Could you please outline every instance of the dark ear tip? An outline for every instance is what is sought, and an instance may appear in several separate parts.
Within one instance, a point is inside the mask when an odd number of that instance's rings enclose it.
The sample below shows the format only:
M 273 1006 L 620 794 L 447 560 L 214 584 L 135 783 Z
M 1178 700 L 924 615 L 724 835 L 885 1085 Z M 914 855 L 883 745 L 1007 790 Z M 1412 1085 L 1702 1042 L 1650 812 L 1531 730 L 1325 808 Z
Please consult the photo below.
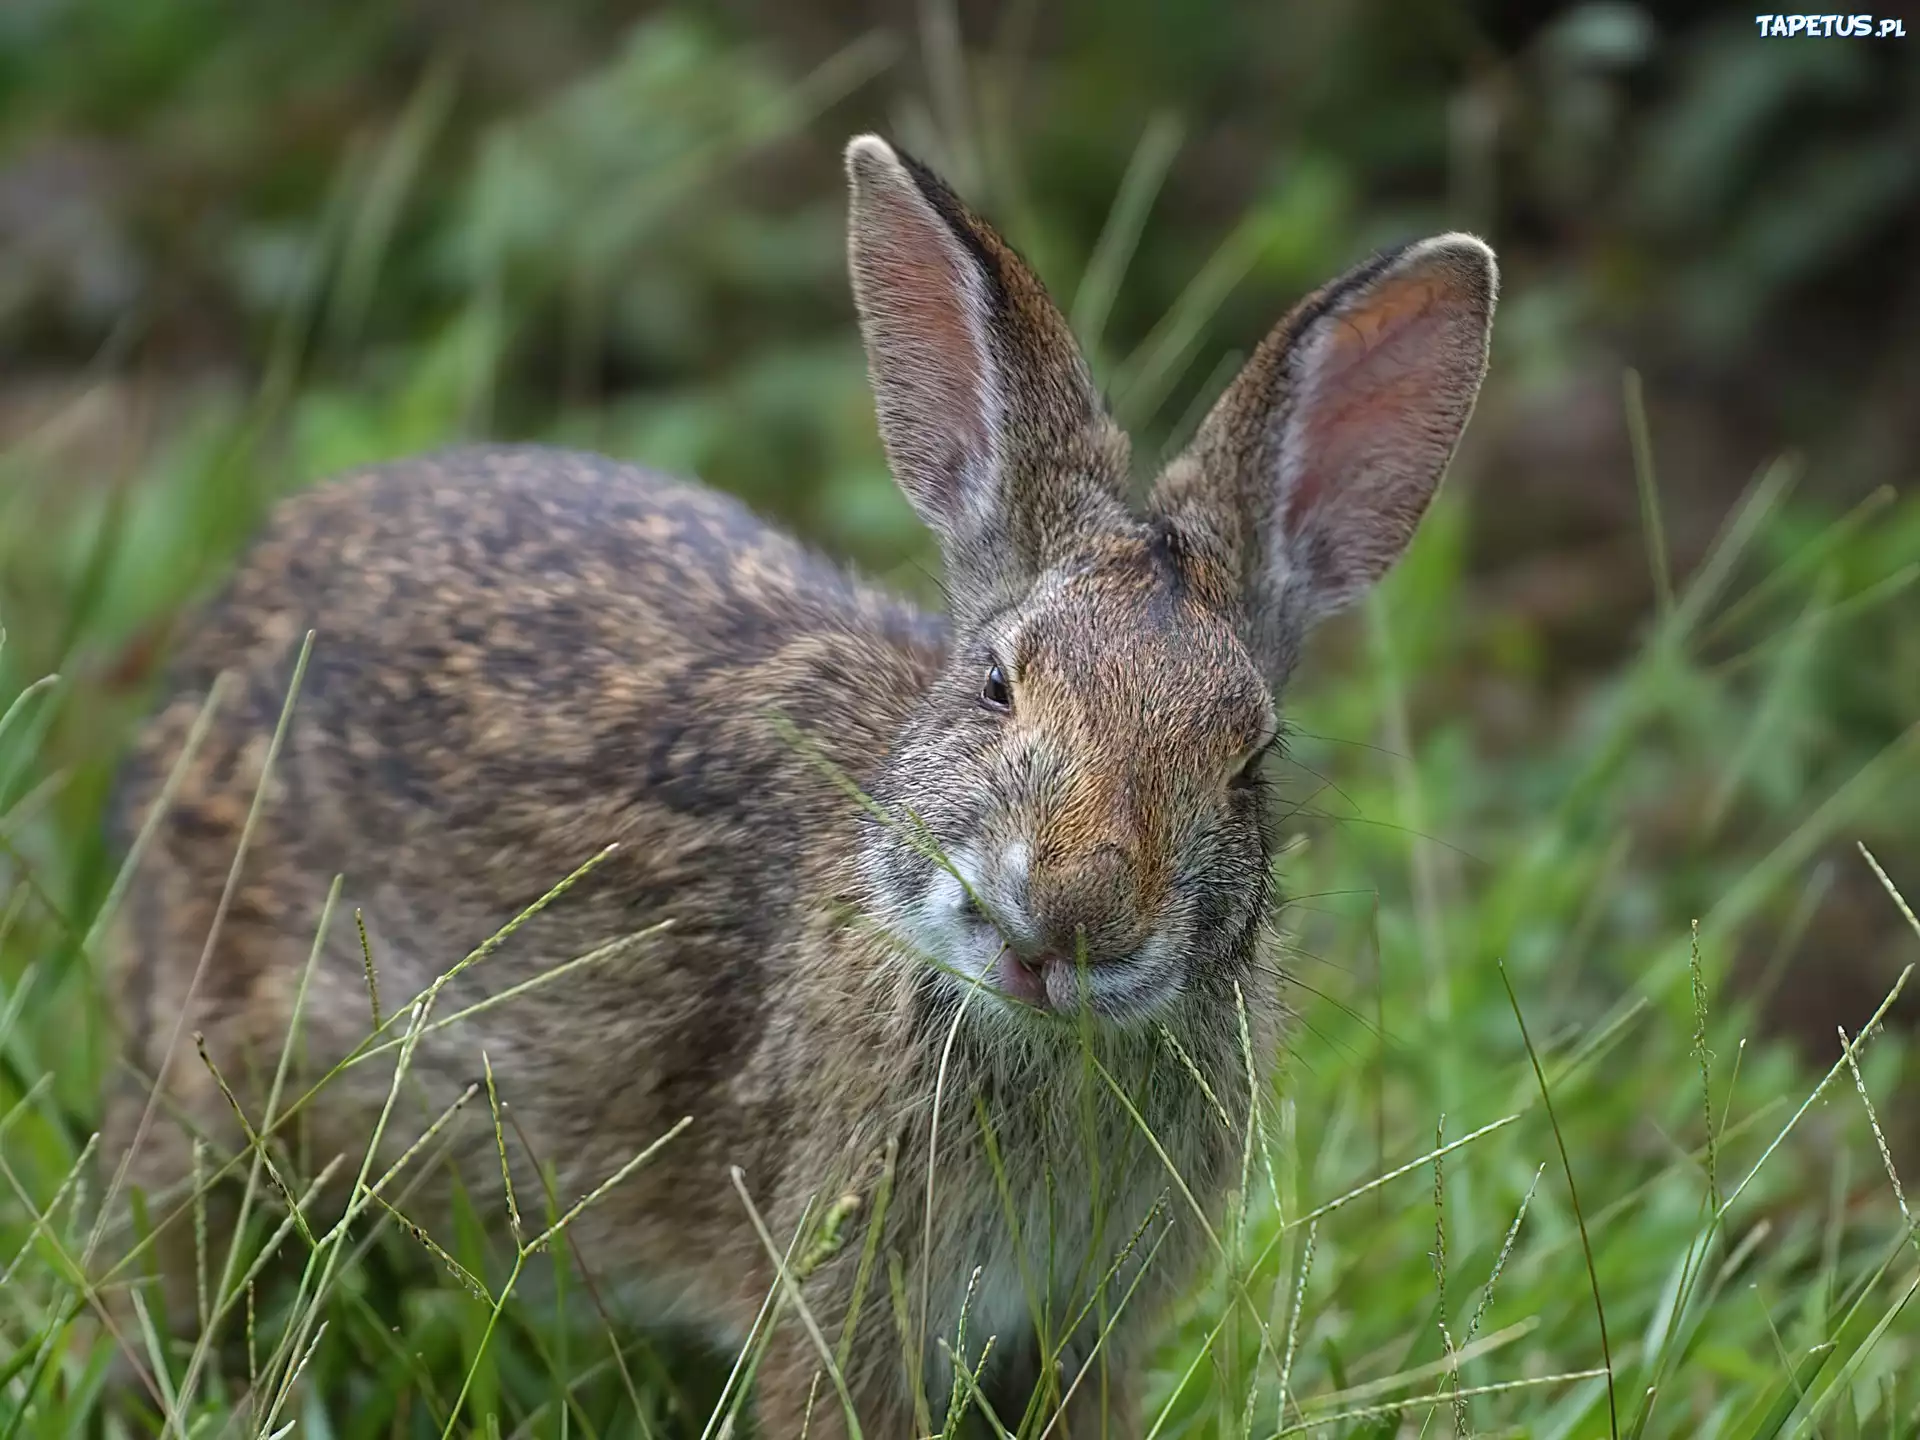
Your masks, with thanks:
M 1498 295 L 1500 277 L 1496 254 L 1484 240 L 1465 232 L 1449 232 L 1409 245 L 1393 267 L 1402 273 L 1423 270 L 1441 275 L 1490 311 Z

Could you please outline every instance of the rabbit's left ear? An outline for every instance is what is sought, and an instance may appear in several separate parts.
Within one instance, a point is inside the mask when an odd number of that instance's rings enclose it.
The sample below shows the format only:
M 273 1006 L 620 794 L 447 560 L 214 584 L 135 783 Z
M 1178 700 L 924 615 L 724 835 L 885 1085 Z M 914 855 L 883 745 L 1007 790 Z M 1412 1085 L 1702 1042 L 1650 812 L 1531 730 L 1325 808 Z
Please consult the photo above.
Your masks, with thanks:
M 1387 571 L 1405 550 L 1435 491 L 1471 414 L 1486 368 L 1499 273 L 1491 249 L 1471 235 L 1449 233 L 1374 258 L 1305 300 L 1269 335 L 1208 416 L 1188 450 L 1168 467 L 1153 492 L 1151 508 L 1221 558 L 1240 581 L 1258 659 L 1276 681 L 1284 678 L 1300 636 L 1316 619 L 1350 605 Z
M 941 543 L 956 611 L 983 611 L 1020 589 L 1076 538 L 1118 514 L 1127 468 L 1125 440 L 1108 420 L 1069 327 L 1030 268 L 934 174 L 875 135 L 854 138 L 845 154 L 851 189 L 848 256 L 883 442 L 898 485 Z

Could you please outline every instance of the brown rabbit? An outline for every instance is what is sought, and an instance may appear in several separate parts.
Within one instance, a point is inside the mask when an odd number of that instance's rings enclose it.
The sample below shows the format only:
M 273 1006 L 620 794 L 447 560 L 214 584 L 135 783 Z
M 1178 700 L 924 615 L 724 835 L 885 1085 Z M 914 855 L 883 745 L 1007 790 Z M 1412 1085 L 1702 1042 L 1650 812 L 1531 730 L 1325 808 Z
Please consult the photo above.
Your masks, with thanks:
M 234 1156 L 248 1141 L 189 1038 L 196 1031 L 258 1128 L 305 974 L 296 1065 L 280 1109 L 366 1042 L 373 1027 L 355 908 L 389 1009 L 403 1005 L 607 845 L 615 852 L 447 985 L 432 1014 L 442 1020 L 624 937 L 640 938 L 417 1038 L 374 1176 L 492 1065 L 523 1211 L 536 1209 L 545 1164 L 571 1204 L 688 1116 L 691 1124 L 571 1224 L 580 1257 L 641 1323 L 686 1324 L 740 1347 L 775 1289 L 785 1296 L 756 1376 L 761 1434 L 901 1438 L 942 1424 L 962 1350 L 986 1402 L 1009 1431 L 1131 1435 L 1151 1321 L 1206 1257 L 1281 1030 L 1281 975 L 1264 939 L 1274 898 L 1260 764 L 1278 735 L 1275 701 L 1311 623 L 1359 597 L 1402 553 L 1445 470 L 1484 376 L 1497 276 L 1486 245 L 1454 233 L 1376 256 L 1306 300 L 1269 336 L 1140 509 L 1128 504 L 1129 456 L 1060 314 L 1020 258 L 935 176 L 872 135 L 849 145 L 851 271 L 885 447 L 898 483 L 941 543 L 952 613 L 930 618 L 852 579 L 721 496 L 602 458 L 537 448 L 465 449 L 367 469 L 285 503 L 176 658 L 171 700 L 128 763 L 119 818 L 129 838 L 153 811 L 219 671 L 233 681 L 140 857 L 124 911 L 119 1001 L 137 1074 L 111 1102 L 106 1150 L 151 1197 L 175 1323 L 192 1321 L 191 1133 Z M 305 1176 L 337 1154 L 354 1174 L 395 1084 L 392 1050 L 337 1072 L 277 1133 L 304 1127 Z M 404 1208 L 432 1230 L 456 1179 L 488 1214 L 506 1212 L 485 1098 L 445 1128 Z M 304 634 L 317 638 L 242 864 L 235 855 Z M 797 1277 L 789 1294 L 732 1171 Z M 344 894 L 307 970 L 334 875 Z

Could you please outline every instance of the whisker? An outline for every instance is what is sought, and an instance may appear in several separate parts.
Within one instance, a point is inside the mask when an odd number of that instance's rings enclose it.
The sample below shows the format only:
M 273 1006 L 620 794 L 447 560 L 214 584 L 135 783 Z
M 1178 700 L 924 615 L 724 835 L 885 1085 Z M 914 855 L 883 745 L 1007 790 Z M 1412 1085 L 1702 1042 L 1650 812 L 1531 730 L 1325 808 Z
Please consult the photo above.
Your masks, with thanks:
M 1417 838 L 1442 847 L 1486 869 L 1494 868 L 1493 863 L 1465 848 L 1431 833 L 1388 821 L 1359 816 L 1343 816 L 1328 812 L 1310 812 L 1310 818 L 1323 820 L 1331 824 L 1364 825 L 1391 830 Z
M 1300 737 L 1322 743 L 1333 744 L 1367 750 L 1396 759 L 1407 760 L 1412 757 L 1399 750 L 1372 742 L 1336 736 L 1290 727 L 1291 733 Z
M 1400 1046 L 1389 1030 L 1384 1030 L 1373 1021 L 1345 1002 L 1330 994 L 1293 977 L 1289 977 L 1290 987 L 1304 991 L 1336 1009 L 1353 1021 L 1373 1039 Z
M 1321 782 L 1322 788 L 1331 789 L 1357 811 L 1360 807 L 1356 801 L 1334 781 L 1328 776 L 1315 769 L 1289 753 L 1286 757 L 1287 762 L 1297 767 Z

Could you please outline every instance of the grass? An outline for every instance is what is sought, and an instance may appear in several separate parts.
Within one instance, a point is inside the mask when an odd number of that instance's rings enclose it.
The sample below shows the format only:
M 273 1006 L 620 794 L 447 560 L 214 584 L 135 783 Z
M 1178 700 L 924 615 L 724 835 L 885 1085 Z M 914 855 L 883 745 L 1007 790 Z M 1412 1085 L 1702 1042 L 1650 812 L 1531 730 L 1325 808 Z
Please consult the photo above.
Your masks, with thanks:
M 1916 759 L 1910 732 L 1830 786 L 1787 795 L 1677 861 L 1639 850 L 1636 803 L 1702 769 L 1742 789 L 1749 733 L 1688 726 L 1696 706 L 1765 726 L 1797 664 L 1791 643 L 1769 665 L 1718 670 L 1694 653 L 1699 632 L 1740 599 L 1753 556 L 1716 554 L 1650 630 L 1642 652 L 1531 752 L 1480 756 L 1458 720 L 1416 725 L 1409 717 L 1418 690 L 1472 662 L 1460 643 L 1420 622 L 1456 595 L 1460 506 L 1446 509 L 1369 617 L 1370 663 L 1319 675 L 1298 694 L 1287 782 L 1286 916 L 1299 1013 L 1272 1106 L 1248 1141 L 1242 1185 L 1215 1239 L 1215 1270 L 1166 1335 L 1152 1379 L 1151 1434 L 1898 1435 L 1920 1424 L 1919 1234 L 1913 1229 L 1894 1155 L 1911 1141 L 1900 1099 L 1909 1042 L 1865 1014 L 1824 1076 L 1756 1026 L 1751 998 L 1725 988 L 1730 957 L 1789 922 L 1822 852 L 1898 818 Z M 283 1200 L 312 1179 L 254 1172 L 255 1233 L 307 1253 L 291 1295 L 260 1289 L 237 1249 L 213 1270 L 209 1309 L 244 1331 L 272 1402 L 244 1419 L 256 1434 L 298 1423 L 328 1433 L 712 1434 L 703 1403 L 738 1411 L 742 1385 L 726 1386 L 612 1324 L 585 1333 L 513 1293 L 522 1266 L 579 1208 L 558 1195 L 532 1241 L 518 1224 L 510 1274 L 490 1290 L 482 1256 L 406 1222 L 394 1172 L 376 1179 L 368 1162 L 354 1188 L 361 1225 L 305 1234 Z M 0 728 L 6 867 L 0 1085 L 0 1434 L 51 1435 L 93 1422 L 109 1355 L 80 1283 L 93 1205 L 92 1091 L 104 1063 L 93 968 L 114 871 L 70 796 L 112 753 L 72 755 L 90 696 L 86 679 L 14 685 Z M 121 1337 L 160 1376 L 180 1433 L 216 1429 L 240 1403 L 211 1346 L 163 1358 L 151 1333 Z M 1749 548 L 1774 525 L 1782 487 L 1762 482 L 1723 543 Z M 382 1040 L 404 1056 L 434 1008 L 434 993 L 387 1005 Z M 1783 591 L 1789 616 L 1823 593 L 1819 578 L 1781 581 L 1777 567 L 1748 581 Z M 1882 883 L 1890 913 L 1912 914 L 1865 846 L 1850 858 Z M 1736 804 L 1696 784 L 1698 805 Z M 1177 1192 L 1167 1215 L 1194 1223 Z M 693 1374 L 692 1396 L 661 1377 Z M 440 1264 L 406 1263 L 425 1244 Z
M 1166 1326 L 1148 1382 L 1152 1436 L 1852 1437 L 1920 1435 L 1920 1248 L 1899 1169 L 1919 1152 L 1911 1039 L 1869 1005 L 1820 1062 L 1761 1023 L 1779 966 L 1814 953 L 1837 866 L 1869 874 L 1920 959 L 1920 923 L 1875 854 L 1913 853 L 1920 738 L 1883 685 L 1889 656 L 1910 655 L 1920 501 L 1883 495 L 1845 517 L 1794 504 L 1790 463 L 1763 472 L 1701 565 L 1670 574 L 1644 407 L 1636 380 L 1625 391 L 1656 599 L 1633 654 L 1568 692 L 1521 616 L 1476 617 L 1463 551 L 1473 492 L 1451 491 L 1369 610 L 1322 638 L 1292 697 L 1280 866 L 1296 1016 L 1270 1104 L 1246 1125 L 1237 1193 L 1212 1226 L 1213 1265 Z M 121 666 L 223 568 L 251 521 L 277 494 L 345 462 L 492 429 L 516 323 L 569 272 L 526 273 L 551 237 L 468 226 L 464 307 L 366 374 L 323 360 L 376 314 L 382 258 L 449 101 L 433 78 L 386 150 L 355 158 L 325 227 L 337 252 L 296 300 L 257 394 L 213 398 L 164 431 L 124 482 L 73 485 L 46 431 L 0 459 L 0 878 L 0 1439 L 126 1429 L 101 1400 L 116 1342 L 101 1334 L 88 1286 L 129 1245 L 92 1225 L 117 1158 L 96 1153 L 97 1093 L 113 1059 L 98 983 L 102 933 L 121 869 L 96 828 L 107 778 L 147 695 Z M 168 1351 L 148 1329 L 119 1342 L 154 1374 L 172 1434 L 719 1436 L 740 1429 L 754 1362 L 623 1329 L 594 1278 L 570 1267 L 566 1224 L 594 1194 L 475 1197 L 513 1244 L 493 1267 L 478 1222 L 431 1236 L 406 1219 L 408 1176 L 432 1158 L 432 1132 L 385 1174 L 358 1166 L 353 1225 L 312 1231 L 299 1206 L 315 1179 L 247 1156 L 248 1241 L 201 1241 L 205 1314 L 223 1316 L 219 1339 Z M 918 563 L 878 465 L 855 354 L 754 356 L 734 376 L 640 409 L 580 399 L 526 429 L 671 464 L 712 455 L 728 483 L 731 431 L 779 430 L 798 409 L 830 484 L 800 522 L 914 584 Z M 549 174 L 551 217 L 573 213 L 565 185 L 619 194 L 572 241 L 589 276 L 654 244 L 697 171 L 805 118 L 874 61 L 858 45 L 774 103 L 730 109 L 634 169 Z M 612 62 L 609 81 L 504 131 L 475 163 L 471 220 L 510 213 L 549 143 L 567 150 L 622 103 L 668 110 L 697 65 L 668 46 Z M 1166 318 L 1130 353 L 1093 353 L 1132 418 L 1179 433 L 1164 411 L 1223 296 L 1275 239 L 1266 215 L 1235 229 Z M 1164 118 L 1149 126 L 1074 296 L 1076 320 L 1101 337 L 1180 132 Z M 816 1236 L 761 1234 L 784 1277 L 765 1313 L 798 1301 L 786 1280 L 816 1264 L 851 1212 L 824 1196 Z M 435 1015 L 434 994 L 370 996 L 382 1049 L 401 1061 Z M 1153 1253 L 1161 1224 L 1199 1224 L 1176 1172 L 1154 1227 L 1113 1241 L 1114 1256 Z M 920 1305 L 868 1250 L 871 1303 L 896 1306 L 907 1334 Z M 1484 691 L 1523 699 L 1527 723 L 1501 739 L 1484 718 Z M 521 1295 L 518 1277 L 540 1252 L 557 1262 L 552 1295 Z M 1011 153 L 1010 136 L 979 132 L 952 147 L 971 157 Z M 503 1152 L 508 1125 L 487 1070 L 484 1098 Z M 984 1336 L 935 1337 L 976 1365 Z M 1134 1154 L 1153 1165 L 1168 1151 L 1148 1132 Z M 244 1376 L 271 1398 L 246 1409 Z

